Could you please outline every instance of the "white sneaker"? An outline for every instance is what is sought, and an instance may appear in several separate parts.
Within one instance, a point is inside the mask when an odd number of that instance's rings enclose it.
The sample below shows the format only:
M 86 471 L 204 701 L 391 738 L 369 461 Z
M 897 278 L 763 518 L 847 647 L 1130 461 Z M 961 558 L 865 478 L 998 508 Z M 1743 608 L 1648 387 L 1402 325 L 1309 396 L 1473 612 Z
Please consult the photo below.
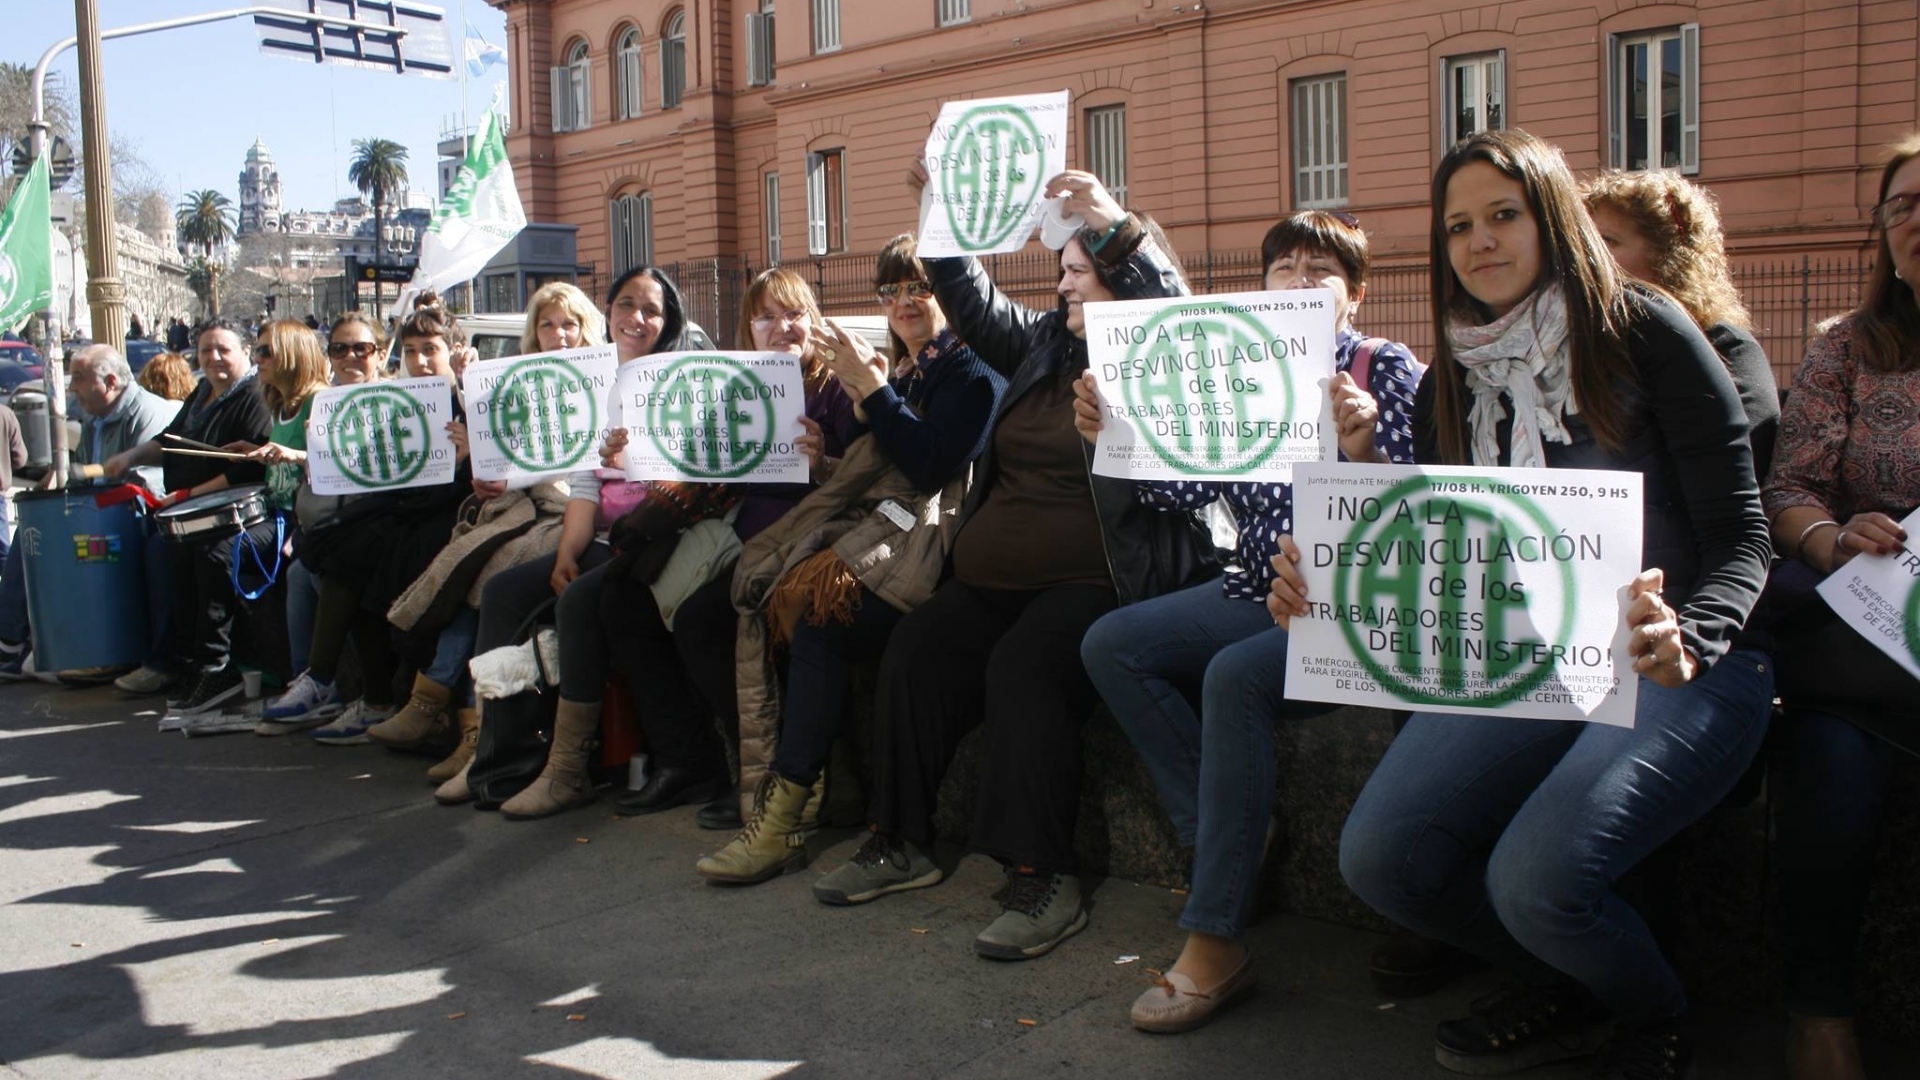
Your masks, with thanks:
M 255 733 L 263 735 L 283 735 L 314 727 L 339 714 L 342 708 L 336 687 L 330 683 L 321 683 L 308 672 L 302 672 L 285 692 L 269 701 L 262 711 Z
M 355 745 L 369 743 L 368 729 L 392 716 L 395 710 L 391 705 L 383 709 L 369 706 L 363 698 L 352 703 L 333 721 L 313 731 L 311 737 L 318 743 L 325 745 Z

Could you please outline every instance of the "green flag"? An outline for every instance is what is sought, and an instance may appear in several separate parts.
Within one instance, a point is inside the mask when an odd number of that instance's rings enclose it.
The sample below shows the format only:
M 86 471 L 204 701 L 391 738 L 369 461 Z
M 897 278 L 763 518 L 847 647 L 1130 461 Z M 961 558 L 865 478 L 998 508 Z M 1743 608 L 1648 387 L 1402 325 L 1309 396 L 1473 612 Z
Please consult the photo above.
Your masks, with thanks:
M 47 155 L 38 157 L 15 191 L 0 218 L 0 330 L 13 329 L 30 314 L 51 306 L 53 289 L 49 175 Z

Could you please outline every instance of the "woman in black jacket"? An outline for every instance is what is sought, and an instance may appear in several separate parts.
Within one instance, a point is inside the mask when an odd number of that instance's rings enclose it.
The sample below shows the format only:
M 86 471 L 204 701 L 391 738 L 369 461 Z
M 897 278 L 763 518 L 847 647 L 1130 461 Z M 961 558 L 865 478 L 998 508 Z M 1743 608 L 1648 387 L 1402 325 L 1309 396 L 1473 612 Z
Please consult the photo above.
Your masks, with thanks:
M 1081 725 L 1099 701 L 1079 659 L 1080 641 L 1093 621 L 1118 606 L 1203 580 L 1214 572 L 1208 541 L 1188 515 L 1161 513 L 1134 500 L 1130 481 L 1092 475 L 1086 446 L 1073 426 L 1073 382 L 1088 365 L 1083 303 L 1188 294 L 1177 262 L 1150 221 L 1127 213 L 1090 173 L 1066 172 L 1046 184 L 1086 225 L 1061 251 L 1057 307 L 1044 313 L 1019 306 L 1000 292 L 973 258 L 925 259 L 928 276 L 953 328 L 989 366 L 1009 379 L 986 450 L 979 456 L 951 556 L 951 578 L 895 629 L 881 663 L 874 730 L 872 832 L 850 862 L 815 882 L 815 896 L 826 904 L 859 904 L 890 892 L 933 885 L 943 874 L 933 862 L 933 812 L 939 783 L 961 738 L 985 721 L 987 748 L 971 839 L 974 848 L 1003 862 L 1010 876 L 1001 916 L 975 940 L 976 953 L 999 960 L 1038 957 L 1086 925 L 1073 840 L 1082 777 Z M 916 202 L 927 175 L 917 162 L 909 178 Z
M 1614 887 L 1626 870 L 1723 799 L 1760 748 L 1774 683 L 1768 657 L 1735 641 L 1765 578 L 1771 554 L 1749 443 L 1750 424 L 1727 368 L 1682 309 L 1622 284 L 1558 151 L 1521 131 L 1479 133 L 1450 150 L 1435 176 L 1432 198 L 1435 360 L 1415 400 L 1416 460 L 1430 464 L 1627 470 L 1644 475 L 1644 569 L 1625 588 L 1624 632 L 1639 682 L 1633 728 L 1524 718 L 1416 713 L 1392 744 L 1352 810 L 1341 839 L 1341 872 L 1359 896 L 1398 924 L 1473 952 L 1522 975 L 1526 982 L 1476 1001 L 1471 1016 L 1438 1025 L 1435 1056 L 1451 1070 L 1488 1075 L 1602 1051 L 1601 1080 L 1690 1076 L 1692 1053 L 1685 990 L 1646 924 Z M 1287 537 L 1269 605 L 1281 622 L 1308 614 L 1298 550 Z M 1336 414 L 1375 406 L 1350 387 L 1334 394 Z M 1368 447 L 1342 445 L 1363 461 Z

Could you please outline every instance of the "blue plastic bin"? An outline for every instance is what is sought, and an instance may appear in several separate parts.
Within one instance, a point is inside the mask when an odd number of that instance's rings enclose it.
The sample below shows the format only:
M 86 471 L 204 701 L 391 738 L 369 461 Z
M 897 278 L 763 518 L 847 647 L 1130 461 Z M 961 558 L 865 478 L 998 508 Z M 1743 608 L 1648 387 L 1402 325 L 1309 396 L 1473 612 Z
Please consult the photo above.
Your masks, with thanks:
M 24 545 L 23 562 L 36 670 L 57 671 L 141 663 L 152 647 L 145 579 L 143 523 L 133 501 L 101 509 L 93 499 L 98 489 L 23 493 L 15 498 L 17 525 L 15 543 Z

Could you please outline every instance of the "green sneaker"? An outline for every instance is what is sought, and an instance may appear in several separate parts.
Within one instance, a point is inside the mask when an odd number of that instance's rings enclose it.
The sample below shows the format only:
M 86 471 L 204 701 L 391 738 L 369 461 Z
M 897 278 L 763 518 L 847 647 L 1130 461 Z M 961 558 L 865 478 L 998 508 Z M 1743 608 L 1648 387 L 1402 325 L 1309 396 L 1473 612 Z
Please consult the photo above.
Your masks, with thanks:
M 817 901 L 834 906 L 846 906 L 865 903 L 888 893 L 926 887 L 937 883 L 943 878 L 943 871 L 912 842 L 873 829 L 849 862 L 814 882 L 812 888 Z
M 1083 905 L 1079 878 L 1074 875 L 1033 873 L 1030 868 L 1009 868 L 1002 914 L 975 939 L 975 952 L 982 957 L 1003 960 L 1019 960 L 1043 956 L 1068 937 L 1084 929 L 1089 921 Z

